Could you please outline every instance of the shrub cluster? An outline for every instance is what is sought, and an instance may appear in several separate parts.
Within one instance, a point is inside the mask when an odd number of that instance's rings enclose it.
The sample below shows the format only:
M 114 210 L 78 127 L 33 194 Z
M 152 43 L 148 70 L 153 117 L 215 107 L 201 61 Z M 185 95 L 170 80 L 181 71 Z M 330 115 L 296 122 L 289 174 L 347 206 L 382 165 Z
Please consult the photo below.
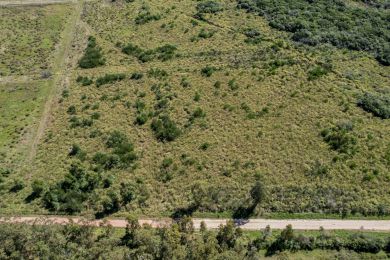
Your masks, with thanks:
M 374 115 L 383 119 L 390 119 L 390 94 L 370 93 L 367 92 L 359 98 L 358 103 L 358 105 L 366 111 L 371 113 Z
M 45 208 L 51 211 L 64 212 L 71 214 L 81 211 L 84 207 L 83 203 L 87 200 L 93 191 L 101 185 L 101 176 L 97 173 L 85 170 L 80 164 L 72 164 L 68 172 L 65 176 L 64 179 L 53 186 L 44 194 L 42 198 Z
M 123 80 L 126 77 L 125 74 L 121 73 L 117 74 L 106 74 L 105 76 L 97 78 L 95 83 L 97 87 L 100 87 L 102 85 L 111 83 Z
M 222 11 L 223 9 L 220 3 L 214 1 L 210 1 L 204 1 L 197 4 L 196 8 L 198 15 L 201 15 L 206 13 L 213 14 L 217 13 Z
M 208 230 L 205 223 L 201 223 L 199 232 L 195 231 L 191 218 L 183 218 L 178 220 L 170 226 L 154 229 L 148 226 L 141 226 L 136 218 L 129 217 L 127 226 L 124 234 L 120 235 L 111 227 L 100 227 L 98 231 L 90 225 L 80 226 L 72 223 L 67 225 L 11 224 L 0 224 L 0 250 L 3 259 L 33 259 L 37 258 L 48 259 L 163 259 L 261 259 L 265 257 L 261 250 L 266 251 L 266 256 L 272 256 L 283 251 L 311 251 L 315 249 L 326 250 L 351 250 L 358 253 L 368 253 L 375 254 L 382 250 L 389 254 L 390 250 L 390 240 L 386 241 L 373 235 L 357 232 L 345 237 L 338 237 L 323 230 L 317 235 L 308 235 L 298 234 L 289 226 L 277 235 L 268 227 L 264 230 L 248 237 L 231 220 L 215 231 Z M 112 193 L 110 197 L 117 197 L 117 205 L 112 204 L 111 206 L 120 206 L 121 201 L 133 198 L 133 186 L 124 185 L 125 192 L 121 195 Z M 360 255 L 367 258 L 385 257 L 386 256 L 366 255 Z M 344 251 L 343 255 L 349 260 L 348 251 Z M 354 259 L 357 255 L 353 254 L 349 257 Z
M 147 10 L 142 10 L 142 11 L 138 13 L 137 17 L 135 19 L 135 23 L 138 25 L 142 25 L 148 23 L 152 21 L 157 21 L 161 19 L 161 15 L 157 14 L 152 14 L 148 8 L 145 9 Z
M 92 161 L 97 165 L 105 170 L 110 170 L 114 168 L 127 168 L 133 165 L 133 164 L 137 158 L 137 156 L 134 150 L 134 146 L 128 139 L 126 135 L 118 131 L 113 131 L 109 136 L 106 143 L 106 147 L 112 151 L 109 154 L 98 152 L 93 156 Z
M 357 139 L 353 133 L 353 125 L 349 121 L 345 123 L 341 123 L 334 127 L 325 129 L 321 131 L 321 135 L 326 143 L 328 143 L 330 147 L 334 150 L 345 154 L 352 155 L 356 153 L 357 147 L 356 148 L 357 143 Z
M 169 44 L 166 44 L 162 46 L 155 49 L 151 49 L 147 50 L 143 49 L 138 46 L 131 43 L 130 43 L 126 45 L 126 46 L 122 48 L 122 52 L 128 55 L 130 55 L 136 57 L 139 61 L 144 62 L 152 61 L 153 59 L 157 58 L 158 60 L 165 61 L 169 60 L 173 58 L 177 49 L 177 47 Z
M 168 115 L 163 115 L 156 119 L 153 119 L 151 126 L 152 129 L 157 139 L 163 142 L 172 141 L 173 141 L 180 136 L 181 132 L 181 131 L 174 121 L 171 120 Z
M 250 12 L 256 12 L 264 16 L 272 27 L 281 30 L 291 32 L 293 40 L 304 44 L 315 45 L 322 43 L 328 43 L 340 48 L 347 48 L 351 50 L 355 50 L 368 51 L 374 54 L 378 61 L 384 65 L 390 65 L 390 46 L 388 38 L 389 33 L 388 20 L 388 16 L 385 9 L 359 8 L 348 5 L 340 0 L 318 0 L 314 1 L 300 0 L 293 1 L 287 0 L 237 0 L 237 4 L 238 8 L 245 9 Z
M 79 76 L 76 80 L 76 82 L 83 84 L 81 85 L 83 86 L 87 86 L 92 84 L 93 82 L 93 80 L 88 77 Z
M 88 44 L 84 54 L 82 58 L 81 58 L 79 62 L 79 66 L 82 68 L 93 68 L 104 65 L 105 64 L 105 60 L 101 52 L 101 48 L 97 46 L 96 41 L 96 39 L 92 36 L 90 36 L 88 40 Z

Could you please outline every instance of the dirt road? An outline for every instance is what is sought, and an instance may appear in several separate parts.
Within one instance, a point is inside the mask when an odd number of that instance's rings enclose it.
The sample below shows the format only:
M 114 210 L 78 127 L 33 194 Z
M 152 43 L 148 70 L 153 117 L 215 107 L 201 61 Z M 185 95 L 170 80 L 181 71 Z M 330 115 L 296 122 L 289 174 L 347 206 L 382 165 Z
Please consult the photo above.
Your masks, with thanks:
M 68 3 L 72 2 L 74 3 L 77 1 L 75 0 L 0 0 L 0 7 L 3 6 L 11 6 L 30 5 L 38 5 L 57 4 Z
M 390 231 L 390 220 L 346 220 L 324 219 L 312 220 L 300 219 L 286 220 L 264 219 L 252 219 L 248 220 L 235 220 L 236 225 L 241 227 L 244 230 L 259 230 L 263 229 L 268 225 L 273 229 L 284 229 L 288 224 L 292 225 L 293 229 L 300 230 L 318 230 L 321 226 L 326 230 L 355 230 L 378 231 Z M 126 219 L 108 219 L 104 221 L 98 220 L 87 221 L 83 219 L 79 218 L 53 217 L 13 217 L 9 218 L 0 218 L 0 222 L 17 223 L 37 223 L 45 225 L 46 224 L 66 224 L 72 221 L 77 224 L 84 225 L 98 226 L 101 225 L 112 225 L 113 227 L 122 228 L 126 227 L 127 223 Z M 193 219 L 195 228 L 199 228 L 202 221 L 204 221 L 209 229 L 217 229 L 220 225 L 224 225 L 228 219 Z M 156 228 L 165 226 L 172 223 L 172 219 L 140 219 L 139 221 L 141 225 L 146 224 Z

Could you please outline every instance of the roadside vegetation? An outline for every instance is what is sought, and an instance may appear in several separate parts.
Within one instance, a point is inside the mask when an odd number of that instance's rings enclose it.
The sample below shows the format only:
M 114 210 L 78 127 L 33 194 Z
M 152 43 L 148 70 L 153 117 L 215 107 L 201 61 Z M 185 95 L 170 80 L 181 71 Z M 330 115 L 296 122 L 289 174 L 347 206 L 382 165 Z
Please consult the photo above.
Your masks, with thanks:
M 0 224 L 0 257 L 8 259 L 27 259 L 36 257 L 45 258 L 67 259 L 71 258 L 94 259 L 218 259 L 250 259 L 269 258 L 274 259 L 287 258 L 311 259 L 318 257 L 329 259 L 339 258 L 356 259 L 382 259 L 387 258 L 390 251 L 390 244 L 388 234 L 383 233 L 332 231 L 321 230 L 308 232 L 300 231 L 294 231 L 289 225 L 283 230 L 272 230 L 268 227 L 260 232 L 244 232 L 231 221 L 217 230 L 208 230 L 206 225 L 202 224 L 200 230 L 195 230 L 190 218 L 182 219 L 170 227 L 154 229 L 148 226 L 141 227 L 136 219 L 129 217 L 127 229 L 114 229 L 108 226 L 99 228 L 69 224 L 64 226 L 54 225 L 49 226 L 18 224 Z

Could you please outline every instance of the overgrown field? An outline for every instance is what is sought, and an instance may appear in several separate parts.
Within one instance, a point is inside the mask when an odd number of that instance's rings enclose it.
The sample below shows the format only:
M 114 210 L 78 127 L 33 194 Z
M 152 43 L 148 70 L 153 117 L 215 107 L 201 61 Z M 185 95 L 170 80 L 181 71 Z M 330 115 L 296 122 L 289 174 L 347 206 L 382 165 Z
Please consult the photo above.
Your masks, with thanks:
M 34 76 L 49 73 L 51 66 L 50 62 L 55 46 L 58 41 L 67 17 L 70 13 L 71 9 L 65 5 L 51 5 L 39 7 L 2 7 L 0 10 L 0 28 L 1 32 L 0 37 L 0 53 L 1 57 L 0 64 L 0 76 L 17 75 L 32 75 Z
M 340 40 L 340 44 L 325 40 L 329 35 L 340 36 L 342 13 L 336 10 L 333 24 L 339 25 L 323 32 L 321 17 L 300 17 L 301 21 L 309 20 L 310 33 L 324 33 L 315 44 L 297 40 L 295 34 L 271 23 L 273 1 L 264 1 L 266 13 L 262 15 L 248 5 L 257 1 L 136 1 L 98 2 L 85 3 L 83 18 L 89 28 L 88 44 L 80 55 L 79 66 L 74 72 L 70 88 L 64 92 L 31 171 L 33 178 L 12 194 L 12 173 L 8 174 L 2 206 L 29 212 L 73 213 L 86 212 L 103 216 L 131 211 L 143 215 L 190 214 L 194 212 L 228 212 L 237 216 L 260 215 L 266 212 L 304 212 L 373 215 L 388 215 L 390 211 L 390 120 L 390 69 L 379 57 L 385 57 L 389 32 L 387 27 L 379 22 L 373 33 L 378 36 L 375 48 L 354 48 L 342 44 L 363 36 L 359 29 L 349 38 Z M 304 10 L 309 1 L 298 1 L 303 9 L 287 5 L 276 18 L 283 25 L 289 9 Z M 352 22 L 363 8 L 374 8 L 359 4 L 346 7 Z M 370 18 L 378 13 L 385 18 L 389 9 L 376 7 L 365 15 Z M 341 1 L 317 1 L 337 9 Z M 345 21 L 345 28 L 359 26 Z M 243 7 L 243 2 L 247 2 L 248 8 Z M 384 31 L 380 36 L 376 29 Z M 315 8 L 326 8 L 319 4 Z
M 47 100 L 53 85 L 53 73 L 52 69 L 55 62 L 56 47 L 61 37 L 61 33 L 65 26 L 67 17 L 71 12 L 73 7 L 66 5 L 53 5 L 36 7 L 0 7 L 0 14 L 0 143 L 0 189 L 2 194 L 7 186 L 11 181 L 13 186 L 20 184 L 25 176 L 19 175 L 17 179 L 8 180 L 8 174 L 19 172 L 20 167 L 24 167 L 26 157 L 28 153 L 43 111 L 44 105 Z
M 39 117 L 42 110 L 42 106 L 46 98 L 50 81 L 35 81 L 28 83 L 9 83 L 0 85 L 0 116 L 1 120 L 0 131 L 0 151 L 2 155 L 0 163 L 4 163 L 18 159 L 11 154 L 11 151 L 17 149 L 19 145 L 24 142 L 23 137 L 28 138 L 26 135 L 30 134 Z

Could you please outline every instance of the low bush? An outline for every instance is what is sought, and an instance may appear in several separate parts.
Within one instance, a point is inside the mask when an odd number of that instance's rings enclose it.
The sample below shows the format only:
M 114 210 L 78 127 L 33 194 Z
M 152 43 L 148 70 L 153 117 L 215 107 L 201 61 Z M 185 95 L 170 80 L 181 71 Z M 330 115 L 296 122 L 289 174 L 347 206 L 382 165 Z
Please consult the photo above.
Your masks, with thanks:
M 105 64 L 105 60 L 101 52 L 101 48 L 98 47 L 96 43 L 96 39 L 94 37 L 90 36 L 88 40 L 88 44 L 84 54 L 82 58 L 81 58 L 79 62 L 79 66 L 86 69 L 89 68 L 93 68 L 104 65 Z
M 357 104 L 366 111 L 371 113 L 374 115 L 383 119 L 390 119 L 390 94 L 370 93 L 367 92 L 359 98 Z
M 139 80 L 143 78 L 143 74 L 141 73 L 136 72 L 131 75 L 130 79 L 135 80 Z
M 207 66 L 201 69 L 201 73 L 202 75 L 207 77 L 211 77 L 211 76 L 217 69 L 216 67 L 212 66 Z
M 153 119 L 151 126 L 152 129 L 155 135 L 158 140 L 163 142 L 167 142 L 173 141 L 180 136 L 181 132 L 179 128 L 177 127 L 176 123 L 169 118 L 169 116 L 165 115 L 161 116 L 157 119 Z
M 324 65 L 320 65 L 318 66 L 317 66 L 313 69 L 308 72 L 308 80 L 310 81 L 315 80 L 327 74 L 331 71 L 331 67 L 329 64 L 328 66 Z
M 220 3 L 213 1 L 205 1 L 197 4 L 196 9 L 199 15 L 200 14 L 206 14 L 204 13 L 214 14 L 222 11 L 223 9 Z
M 121 73 L 117 74 L 106 74 L 105 76 L 97 78 L 95 83 L 97 87 L 99 87 L 103 85 L 119 81 L 123 81 L 121 80 L 125 79 L 125 74 Z
M 161 19 L 161 15 L 157 14 L 152 14 L 149 10 L 145 10 L 140 12 L 135 19 L 135 23 L 138 25 L 142 25 L 148 23 L 152 21 L 157 21 Z
M 320 133 L 326 143 L 328 143 L 330 147 L 334 150 L 345 154 L 352 155 L 356 153 L 357 149 L 356 144 L 357 146 L 357 139 L 353 133 L 353 125 L 348 122 L 346 123 L 342 123 L 337 126 L 331 128 L 325 129 Z
M 129 43 L 124 47 L 122 48 L 122 52 L 128 55 L 130 55 L 136 57 L 139 61 L 144 62 L 146 62 L 151 61 L 156 58 L 162 61 L 166 61 L 172 59 L 175 55 L 177 48 L 176 46 L 168 44 L 152 49 L 149 50 L 143 49 L 131 43 Z
M 80 76 L 76 79 L 76 83 L 77 82 L 82 84 L 82 86 L 87 86 L 92 84 L 93 82 L 93 80 L 87 77 L 84 77 Z
M 87 200 L 93 191 L 100 186 L 101 178 L 97 173 L 86 171 L 81 165 L 77 164 L 72 164 L 67 174 L 63 180 L 54 185 L 50 187 L 48 191 L 44 194 L 42 199 L 44 204 L 45 208 L 51 211 L 64 212 L 69 214 L 73 214 L 81 211 L 84 207 L 83 203 Z

